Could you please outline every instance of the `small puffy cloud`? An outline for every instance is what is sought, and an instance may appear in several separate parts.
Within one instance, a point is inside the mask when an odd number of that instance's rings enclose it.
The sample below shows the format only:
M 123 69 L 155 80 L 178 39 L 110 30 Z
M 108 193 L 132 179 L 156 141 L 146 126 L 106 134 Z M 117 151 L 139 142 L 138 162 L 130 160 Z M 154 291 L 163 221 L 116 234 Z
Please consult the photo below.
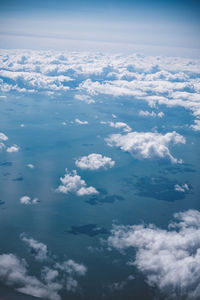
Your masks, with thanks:
M 176 184 L 174 188 L 175 191 L 186 193 L 184 192 L 189 191 L 189 186 L 186 184 L 180 185 Z
M 196 123 L 190 126 L 194 131 L 200 131 L 200 120 L 194 120 L 194 123 Z
M 19 235 L 21 236 L 22 241 L 26 243 L 26 244 L 30 249 L 32 254 L 34 254 L 35 259 L 39 261 L 42 261 L 47 259 L 48 258 L 47 254 L 48 254 L 47 246 L 44 244 L 40 242 L 39 242 L 32 238 L 29 238 L 24 234 Z
M 61 124 L 64 126 L 68 125 L 67 124 L 64 120 Z
M 8 140 L 8 138 L 4 133 L 0 133 L 0 141 L 4 141 Z
M 119 129 L 123 129 L 124 132 L 130 132 L 132 130 L 130 126 L 123 122 L 108 122 L 109 126 L 115 128 Z
M 20 198 L 20 203 L 23 204 L 27 205 L 38 204 L 39 203 L 39 199 L 38 198 L 34 198 L 32 199 L 28 196 L 24 196 Z
M 115 164 L 115 163 L 111 158 L 104 156 L 103 156 L 100 154 L 93 153 L 86 156 L 84 156 L 79 159 L 75 161 L 76 166 L 84 170 L 88 169 L 91 170 L 97 170 L 101 168 L 108 169 L 108 168 L 112 168 Z
M 86 274 L 87 270 L 87 268 L 82 264 L 77 263 L 73 260 L 69 259 L 71 260 L 68 260 L 61 263 L 63 264 L 58 263 L 56 264 L 56 268 L 57 268 L 67 273 L 67 274 L 74 275 L 84 276 Z
M 150 286 L 154 286 L 158 288 L 165 299 L 200 299 L 200 274 L 199 270 L 200 266 L 200 212 L 196 210 L 189 210 L 187 211 L 174 214 L 175 222 L 170 222 L 168 230 L 161 229 L 153 225 L 113 226 L 110 237 L 108 239 L 108 243 L 110 247 L 114 247 L 120 251 L 132 247 L 137 249 L 134 261 L 128 261 L 129 265 L 134 265 L 146 276 L 147 282 Z
M 82 121 L 77 118 L 76 117 L 75 122 L 81 125 L 85 125 L 88 124 L 88 121 Z
M 34 167 L 34 165 L 32 164 L 27 164 L 27 167 L 31 169 L 35 168 Z
M 163 112 L 155 113 L 153 110 L 152 112 L 140 110 L 139 113 L 140 116 L 149 117 L 156 117 L 156 116 L 161 118 L 165 115 L 164 114 Z
M 131 132 L 125 135 L 119 134 L 115 134 L 111 135 L 107 138 L 105 140 L 109 146 L 114 146 L 118 147 L 122 150 L 131 153 L 132 156 L 138 159 L 149 159 L 153 158 L 168 159 L 173 163 L 181 163 L 182 161 L 177 159 L 173 157 L 169 150 L 168 146 L 171 144 L 176 144 L 181 143 L 185 144 L 185 138 L 179 134 L 174 131 L 167 133 L 164 135 L 158 133 L 148 132 Z
M 20 127 L 24 128 L 22 127 L 26 126 L 24 124 L 20 124 Z
M 60 178 L 62 184 L 58 187 L 56 191 L 61 192 L 66 194 L 70 192 L 73 193 L 74 193 L 79 196 L 89 195 L 94 194 L 98 194 L 98 191 L 93 187 L 92 186 L 88 187 L 87 186 L 85 181 L 79 176 L 75 170 L 71 173 L 70 174 L 66 168 L 66 174 L 64 175 L 65 176 Z
M 18 147 L 20 146 L 14 145 L 10 147 L 8 147 L 6 151 L 9 153 L 16 152 L 18 152 L 20 148 Z

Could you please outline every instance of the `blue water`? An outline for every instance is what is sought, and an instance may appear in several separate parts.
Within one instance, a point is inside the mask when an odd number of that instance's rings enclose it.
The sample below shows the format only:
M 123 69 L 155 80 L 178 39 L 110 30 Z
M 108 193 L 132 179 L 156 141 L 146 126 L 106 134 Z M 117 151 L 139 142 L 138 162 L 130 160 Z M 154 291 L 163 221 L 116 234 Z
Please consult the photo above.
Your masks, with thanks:
M 143 102 L 125 98 L 100 97 L 96 103 L 88 105 L 73 99 L 74 95 L 69 93 L 64 96 L 48 96 L 44 94 L 24 95 L 10 93 L 6 100 L 0 100 L 0 131 L 6 134 L 9 138 L 7 144 L 16 144 L 21 147 L 18 153 L 8 153 L 2 149 L 0 156 L 0 198 L 2 202 L 0 206 L 0 253 L 13 253 L 18 256 L 26 259 L 30 267 L 30 274 L 37 276 L 40 272 L 41 264 L 35 261 L 32 254 L 28 250 L 20 239 L 20 234 L 24 232 L 29 236 L 45 244 L 58 261 L 66 259 L 72 259 L 87 266 L 88 270 L 87 274 L 78 280 L 81 287 L 81 293 L 68 293 L 63 290 L 61 294 L 64 299 L 153 299 L 155 291 L 146 284 L 143 275 L 135 268 L 126 264 L 128 254 L 122 255 L 116 251 L 109 251 L 100 239 L 107 239 L 113 223 L 122 224 L 128 224 L 153 223 L 162 228 L 166 228 L 174 212 L 185 210 L 191 208 L 200 209 L 200 203 L 199 199 L 200 191 L 199 181 L 200 161 L 199 151 L 200 145 L 198 134 L 182 124 L 190 122 L 191 115 L 182 108 L 171 109 L 164 107 L 160 107 L 167 117 L 161 118 L 142 118 L 138 116 L 138 110 L 147 110 L 147 105 Z M 113 121 L 111 113 L 117 114 L 117 121 L 124 121 L 136 131 L 151 131 L 156 126 L 159 133 L 164 133 L 180 128 L 176 130 L 185 137 L 188 142 L 184 145 L 179 144 L 170 148 L 173 155 L 178 158 L 182 158 L 185 163 L 178 165 L 156 160 L 136 160 L 129 153 L 123 152 L 118 148 L 108 146 L 104 139 L 110 134 L 119 132 L 118 130 L 105 125 L 101 125 L 100 121 Z M 60 177 L 64 175 L 66 167 L 70 171 L 77 169 L 78 173 L 86 182 L 88 186 L 93 186 L 102 193 L 97 196 L 87 196 L 79 197 L 71 193 L 65 195 L 55 191 L 60 183 Z M 100 153 L 112 158 L 116 162 L 115 167 L 107 170 L 85 171 L 76 168 L 75 159 L 91 153 Z M 128 283 L 126 288 L 119 291 L 111 292 L 109 286 L 114 282 L 124 281 L 131 273 L 136 278 Z M 185 183 L 191 187 L 189 192 L 180 197 L 173 189 L 174 185 Z M 40 201 L 38 205 L 22 205 L 19 200 L 25 194 L 32 198 L 38 197 Z M 74 122 L 75 118 L 88 121 L 88 125 L 80 125 Z M 92 230 L 99 227 L 103 229 L 93 235 Z M 71 232 L 72 226 L 76 227 L 76 235 Z M 157 178 L 159 185 L 152 181 L 152 177 Z M 34 170 L 27 167 L 30 163 L 34 165 Z M 134 250 L 130 250 L 130 255 L 134 254 Z M 99 249 L 91 251 L 91 247 Z M 65 121 L 67 126 L 61 125 Z M 24 123 L 24 127 L 19 126 Z

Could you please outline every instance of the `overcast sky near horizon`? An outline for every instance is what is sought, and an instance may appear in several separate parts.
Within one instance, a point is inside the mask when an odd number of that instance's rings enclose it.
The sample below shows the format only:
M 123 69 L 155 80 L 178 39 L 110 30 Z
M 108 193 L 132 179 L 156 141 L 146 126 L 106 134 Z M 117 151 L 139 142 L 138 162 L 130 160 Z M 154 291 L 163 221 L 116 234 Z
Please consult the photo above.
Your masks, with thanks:
M 181 0 L 167 1 L 147 1 L 143 0 L 139 1 L 110 1 L 106 0 L 98 1 L 68 1 L 60 0 L 56 1 L 20 0 L 2 0 L 0 4 L 0 48 L 7 48 L 52 49 L 58 50 L 81 51 L 124 52 L 124 53 L 141 52 L 146 54 L 196 57 L 200 57 L 200 40 L 199 36 L 200 22 L 200 2 L 192 0 L 188 1 Z

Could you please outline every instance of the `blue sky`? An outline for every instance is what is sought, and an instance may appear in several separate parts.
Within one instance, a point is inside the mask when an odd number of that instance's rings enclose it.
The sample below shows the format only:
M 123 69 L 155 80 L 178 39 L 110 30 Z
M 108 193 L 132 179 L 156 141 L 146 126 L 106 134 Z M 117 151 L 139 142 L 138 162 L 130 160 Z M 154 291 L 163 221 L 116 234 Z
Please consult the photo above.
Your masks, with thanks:
M 0 34 L 1 48 L 19 48 L 68 50 L 79 51 L 86 51 L 90 50 L 108 52 L 143 52 L 147 54 L 162 54 L 166 55 L 199 57 L 200 40 L 199 38 L 200 20 L 200 6 L 199 1 L 107 1 L 45 1 L 18 1 L 10 0 L 8 1 L 1 1 L 0 8 Z

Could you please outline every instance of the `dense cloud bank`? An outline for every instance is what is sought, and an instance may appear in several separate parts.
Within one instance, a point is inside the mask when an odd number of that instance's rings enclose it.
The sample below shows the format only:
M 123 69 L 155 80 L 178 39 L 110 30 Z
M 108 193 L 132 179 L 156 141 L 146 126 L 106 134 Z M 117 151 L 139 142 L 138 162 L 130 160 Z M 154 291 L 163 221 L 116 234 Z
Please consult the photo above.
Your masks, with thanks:
M 150 106 L 163 105 L 170 107 L 180 106 L 191 111 L 196 119 L 191 129 L 199 130 L 200 106 L 200 84 L 199 71 L 200 61 L 195 59 L 160 57 L 153 57 L 136 54 L 127 56 L 123 55 L 112 55 L 97 53 L 71 52 L 39 51 L 17 50 L 0 50 L 0 90 L 4 93 L 14 90 L 20 92 L 41 92 L 54 93 L 59 92 L 66 93 L 73 89 L 76 93 L 74 99 L 84 101 L 89 104 L 94 103 L 94 97 L 100 94 L 109 95 L 117 97 L 122 96 L 132 96 L 138 100 L 145 100 Z
M 108 245 L 121 251 L 133 247 L 137 249 L 136 256 L 134 261 L 129 261 L 128 264 L 135 266 L 143 273 L 147 280 L 147 283 L 151 286 L 156 286 L 164 296 L 167 299 L 200 299 L 200 275 L 199 271 L 200 265 L 200 212 L 196 210 L 189 210 L 187 211 L 174 214 L 175 221 L 170 222 L 167 230 L 161 229 L 151 224 L 147 226 L 143 225 L 123 226 L 113 226 L 111 235 L 108 239 Z

